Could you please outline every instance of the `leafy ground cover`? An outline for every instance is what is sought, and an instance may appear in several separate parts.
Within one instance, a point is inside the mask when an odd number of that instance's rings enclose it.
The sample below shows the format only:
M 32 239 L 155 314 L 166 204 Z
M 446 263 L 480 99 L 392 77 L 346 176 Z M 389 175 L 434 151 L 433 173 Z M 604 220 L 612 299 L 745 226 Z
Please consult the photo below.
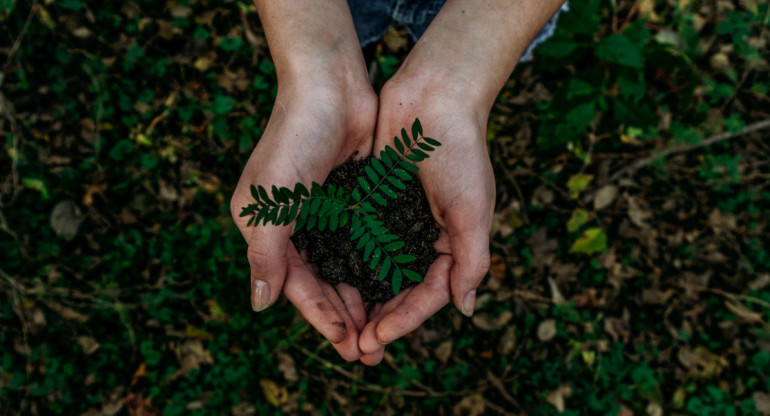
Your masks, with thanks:
M 0 0 L 0 169 L 0 414 L 132 415 L 179 414 L 445 414 L 620 415 L 641 414 L 770 415 L 770 267 L 768 217 L 770 211 L 768 121 L 768 4 L 759 0 L 721 1 L 585 0 L 564 15 L 554 38 L 536 50 L 536 61 L 518 67 L 496 102 L 487 132 L 498 185 L 491 273 L 480 289 L 476 316 L 467 320 L 448 307 L 416 332 L 390 346 L 383 364 L 376 368 L 345 364 L 285 301 L 259 315 L 249 309 L 245 245 L 229 217 L 228 200 L 244 163 L 266 123 L 276 91 L 275 75 L 254 8 L 245 1 L 89 2 L 74 0 L 20 2 Z M 382 80 L 391 74 L 405 54 L 405 33 L 394 29 L 374 54 Z

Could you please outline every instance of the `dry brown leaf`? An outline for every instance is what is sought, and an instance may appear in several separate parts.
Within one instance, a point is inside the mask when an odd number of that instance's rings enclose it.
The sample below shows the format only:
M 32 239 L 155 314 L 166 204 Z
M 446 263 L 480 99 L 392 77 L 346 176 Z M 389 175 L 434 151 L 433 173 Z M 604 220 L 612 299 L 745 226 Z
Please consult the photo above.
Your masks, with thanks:
M 557 332 L 556 327 L 556 321 L 553 319 L 547 319 L 539 324 L 537 331 L 537 336 L 540 341 L 546 342 L 554 338 Z
M 570 385 L 565 384 L 560 386 L 556 389 L 549 393 L 547 397 L 547 401 L 555 407 L 559 413 L 563 413 L 566 409 L 565 404 L 565 399 L 571 396 L 572 390 Z
M 100 345 L 95 339 L 89 336 L 77 336 L 77 340 L 83 349 L 83 350 L 86 355 L 90 355 L 99 349 Z
M 752 394 L 752 398 L 758 411 L 764 415 L 770 414 L 770 393 L 760 392 L 756 392 Z
M 451 339 L 443 342 L 435 349 L 434 353 L 437 358 L 440 361 L 445 364 L 448 360 L 451 355 L 453 347 L 453 343 Z
M 507 324 L 513 317 L 513 312 L 506 310 L 501 313 L 495 318 L 491 318 L 488 314 L 484 313 L 475 314 L 472 318 L 472 321 L 475 326 L 483 330 L 488 331 L 493 331 L 498 330 Z
M 614 185 L 608 185 L 603 187 L 597 192 L 593 202 L 594 210 L 600 210 L 605 208 L 613 202 L 616 197 L 618 193 L 618 187 Z
M 50 225 L 57 235 L 67 240 L 73 239 L 77 233 L 79 227 L 83 220 L 82 213 L 79 207 L 72 201 L 67 200 L 58 203 L 52 211 L 50 219 Z
M 486 406 L 483 396 L 479 394 L 474 394 L 464 397 L 453 409 L 453 415 L 458 416 L 479 416 L 484 414 Z
M 297 373 L 296 365 L 292 357 L 288 354 L 284 352 L 279 352 L 278 357 L 279 363 L 278 368 L 281 372 L 286 380 L 291 382 L 298 381 L 299 377 Z

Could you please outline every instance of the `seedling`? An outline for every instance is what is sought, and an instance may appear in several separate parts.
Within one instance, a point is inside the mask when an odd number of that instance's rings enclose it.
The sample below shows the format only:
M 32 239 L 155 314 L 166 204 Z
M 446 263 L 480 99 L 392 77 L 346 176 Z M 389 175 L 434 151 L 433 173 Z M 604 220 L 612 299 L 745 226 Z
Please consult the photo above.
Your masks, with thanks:
M 242 208 L 241 217 L 250 216 L 248 227 L 269 224 L 287 226 L 296 220 L 294 231 L 311 230 L 316 227 L 321 231 L 328 230 L 332 233 L 339 228 L 349 226 L 351 241 L 356 242 L 356 247 L 371 270 L 379 268 L 378 277 L 380 282 L 389 276 L 394 295 L 398 294 L 403 278 L 418 282 L 423 281 L 423 276 L 405 267 L 417 259 L 414 255 L 398 252 L 405 244 L 400 237 L 391 233 L 384 225 L 377 213 L 376 205 L 387 207 L 389 198 L 394 200 L 398 198 L 397 190 L 406 190 L 405 181 L 410 181 L 419 169 L 414 163 L 421 162 L 429 157 L 428 153 L 441 145 L 439 141 L 424 136 L 419 119 L 415 119 L 411 129 L 411 139 L 405 129 L 401 128 L 401 137 L 394 137 L 394 147 L 386 146 L 379 159 L 373 158 L 364 170 L 367 176 L 357 178 L 358 185 L 349 193 L 342 188 L 330 184 L 325 186 L 313 182 L 310 191 L 301 183 L 295 184 L 294 189 L 272 186 L 271 192 L 272 200 L 265 187 L 251 185 L 251 193 L 256 202 Z

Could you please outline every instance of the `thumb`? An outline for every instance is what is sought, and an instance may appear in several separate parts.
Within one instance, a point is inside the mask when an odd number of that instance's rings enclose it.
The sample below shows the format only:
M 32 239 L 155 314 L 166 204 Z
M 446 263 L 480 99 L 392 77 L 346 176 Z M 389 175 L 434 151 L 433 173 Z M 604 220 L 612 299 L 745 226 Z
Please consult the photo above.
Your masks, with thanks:
M 460 312 L 469 317 L 473 314 L 477 289 L 489 269 L 490 263 L 489 240 L 488 230 L 478 223 L 469 222 L 462 212 L 452 212 L 447 214 L 447 228 L 453 260 L 453 264 L 450 273 L 450 283 L 452 298 L 455 305 Z
M 251 298 L 252 308 L 257 312 L 264 310 L 276 301 L 282 290 L 287 270 L 287 247 L 291 242 L 290 237 L 292 228 L 286 226 L 260 225 L 251 229 L 251 233 L 248 243 L 247 257 L 250 265 L 251 277 Z

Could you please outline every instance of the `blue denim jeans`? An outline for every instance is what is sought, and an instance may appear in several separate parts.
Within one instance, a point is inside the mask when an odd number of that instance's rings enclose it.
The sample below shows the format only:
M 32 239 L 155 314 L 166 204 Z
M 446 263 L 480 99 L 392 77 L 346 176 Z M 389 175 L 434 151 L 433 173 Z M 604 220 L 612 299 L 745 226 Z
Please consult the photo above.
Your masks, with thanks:
M 348 0 L 357 33 L 361 46 L 364 47 L 380 39 L 393 23 L 402 23 L 415 41 L 420 38 L 434 18 L 438 13 L 446 0 Z M 567 2 L 562 7 L 541 30 L 521 57 L 521 61 L 531 60 L 534 47 L 546 40 L 553 34 L 559 14 L 568 8 Z

